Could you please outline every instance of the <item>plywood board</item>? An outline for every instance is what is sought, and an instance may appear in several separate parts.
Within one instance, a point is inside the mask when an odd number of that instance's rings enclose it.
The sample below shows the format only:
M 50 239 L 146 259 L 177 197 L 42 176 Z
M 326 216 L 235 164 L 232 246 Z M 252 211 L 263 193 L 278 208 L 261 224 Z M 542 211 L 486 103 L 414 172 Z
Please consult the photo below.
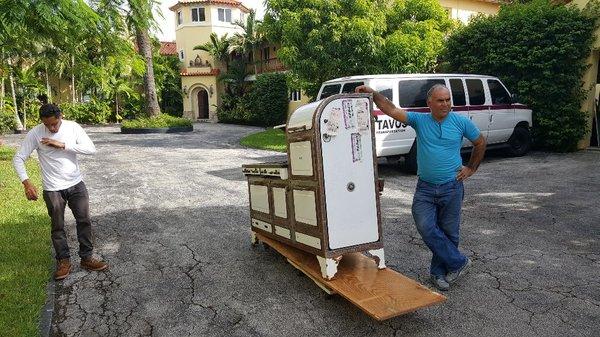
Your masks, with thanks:
M 256 234 L 259 240 L 265 243 L 283 255 L 296 267 L 308 275 L 322 287 L 329 289 L 345 298 L 375 319 L 381 321 L 426 307 L 444 302 L 446 297 L 391 269 L 378 270 L 373 260 L 359 253 L 351 253 L 344 255 L 338 267 L 338 271 L 334 279 L 329 281 L 322 278 L 319 265 L 315 256 L 257 233 Z

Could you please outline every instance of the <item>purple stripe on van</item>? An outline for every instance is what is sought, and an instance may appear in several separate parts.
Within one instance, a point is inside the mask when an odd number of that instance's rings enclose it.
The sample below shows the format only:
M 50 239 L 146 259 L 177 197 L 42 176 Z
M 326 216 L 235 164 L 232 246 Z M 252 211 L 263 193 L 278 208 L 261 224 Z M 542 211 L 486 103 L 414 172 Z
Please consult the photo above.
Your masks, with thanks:
M 461 111 L 482 112 L 489 110 L 515 109 L 528 109 L 527 105 L 521 104 L 498 104 L 494 105 L 488 105 L 466 106 L 456 106 L 452 107 L 453 111 L 457 112 Z M 426 113 L 430 112 L 430 108 L 408 108 L 407 111 Z M 373 115 L 384 115 L 384 113 L 380 110 L 373 110 Z

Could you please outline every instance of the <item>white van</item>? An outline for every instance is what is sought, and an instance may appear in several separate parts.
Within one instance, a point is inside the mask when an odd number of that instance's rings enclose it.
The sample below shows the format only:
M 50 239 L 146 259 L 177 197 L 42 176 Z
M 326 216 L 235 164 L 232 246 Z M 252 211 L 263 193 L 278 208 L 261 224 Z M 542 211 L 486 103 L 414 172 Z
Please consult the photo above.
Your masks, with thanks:
M 491 76 L 464 74 L 391 74 L 387 75 L 368 75 L 345 77 L 323 82 L 316 100 L 323 99 L 334 94 L 354 92 L 356 87 L 365 84 L 378 91 L 392 101 L 395 105 L 411 111 L 429 113 L 426 101 L 427 91 L 435 84 L 444 84 L 451 92 L 453 111 L 468 117 L 476 124 L 486 139 L 489 147 L 506 146 L 508 153 L 514 156 L 521 156 L 527 153 L 531 146 L 530 128 L 532 124 L 532 111 L 524 105 L 515 102 L 514 98 L 499 79 Z M 405 166 L 408 171 L 415 173 L 417 169 L 415 131 L 410 127 L 383 114 L 375 104 L 374 111 L 376 119 L 376 148 L 377 156 L 395 160 L 401 156 L 405 156 Z M 463 148 L 473 146 L 466 138 L 463 142 Z

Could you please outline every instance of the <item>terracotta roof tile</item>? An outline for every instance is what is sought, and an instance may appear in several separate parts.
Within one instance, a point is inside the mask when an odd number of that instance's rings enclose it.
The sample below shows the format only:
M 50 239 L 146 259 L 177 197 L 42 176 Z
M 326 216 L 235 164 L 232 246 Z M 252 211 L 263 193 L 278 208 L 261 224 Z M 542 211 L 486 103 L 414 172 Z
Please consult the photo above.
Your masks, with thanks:
M 160 52 L 161 55 L 176 55 L 178 54 L 177 49 L 176 42 L 167 42 L 161 41 Z
M 243 5 L 240 1 L 234 0 L 180 0 L 174 5 L 170 7 L 169 6 L 169 10 L 173 11 L 180 7 L 183 4 L 190 4 L 223 5 L 229 5 L 234 7 L 239 8 L 246 13 L 250 11 L 248 8 Z
M 215 76 L 219 75 L 220 71 L 219 69 L 213 69 L 209 72 L 187 72 L 187 70 L 182 71 L 180 74 L 182 76 Z

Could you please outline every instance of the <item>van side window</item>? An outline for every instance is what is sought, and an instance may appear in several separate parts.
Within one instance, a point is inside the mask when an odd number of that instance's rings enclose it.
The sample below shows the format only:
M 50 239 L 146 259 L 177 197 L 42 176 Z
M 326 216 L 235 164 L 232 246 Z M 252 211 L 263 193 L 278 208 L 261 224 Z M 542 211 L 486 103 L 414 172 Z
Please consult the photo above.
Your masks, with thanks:
M 449 80 L 453 103 L 454 106 L 462 106 L 466 105 L 466 101 L 464 87 L 461 79 L 451 79 Z
M 445 81 L 442 79 L 425 79 L 423 80 L 408 80 L 399 82 L 399 102 L 400 106 L 404 108 L 421 107 L 427 107 L 427 92 L 432 86 L 436 84 L 440 84 L 444 85 Z
M 492 104 L 510 104 L 511 102 L 509 93 L 506 90 L 498 80 L 488 80 L 488 84 L 491 95 L 492 100 Z
M 323 89 L 319 99 L 324 99 L 328 97 L 339 93 L 340 92 L 341 84 L 333 84 L 331 85 L 326 85 Z
M 364 84 L 363 82 L 349 82 L 351 83 L 346 83 L 344 84 L 342 89 L 342 93 L 354 93 L 356 87 L 357 87 Z
M 469 96 L 469 101 L 470 105 L 483 105 L 485 102 L 485 95 L 483 86 L 483 82 L 479 79 L 466 79 L 466 83 Z

